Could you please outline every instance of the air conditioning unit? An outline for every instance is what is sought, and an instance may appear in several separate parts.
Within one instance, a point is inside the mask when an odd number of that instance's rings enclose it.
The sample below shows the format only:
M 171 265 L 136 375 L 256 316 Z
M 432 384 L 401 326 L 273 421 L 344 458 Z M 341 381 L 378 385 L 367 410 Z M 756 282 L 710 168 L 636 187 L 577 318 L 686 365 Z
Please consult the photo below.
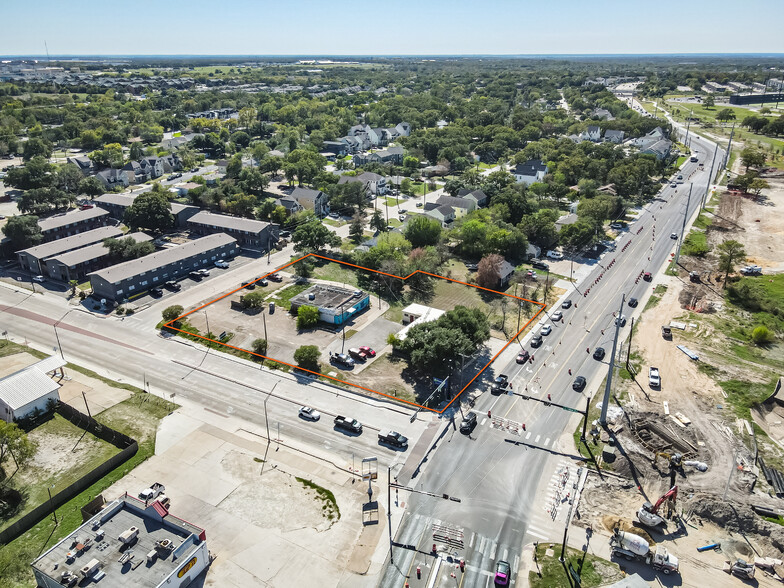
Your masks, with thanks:
M 132 542 L 137 536 L 139 531 L 137 527 L 133 526 L 128 529 L 119 535 L 118 540 L 124 544 L 128 544 Z
M 79 570 L 83 578 L 88 578 L 92 576 L 101 566 L 101 562 L 97 559 L 93 559 L 89 562 Z

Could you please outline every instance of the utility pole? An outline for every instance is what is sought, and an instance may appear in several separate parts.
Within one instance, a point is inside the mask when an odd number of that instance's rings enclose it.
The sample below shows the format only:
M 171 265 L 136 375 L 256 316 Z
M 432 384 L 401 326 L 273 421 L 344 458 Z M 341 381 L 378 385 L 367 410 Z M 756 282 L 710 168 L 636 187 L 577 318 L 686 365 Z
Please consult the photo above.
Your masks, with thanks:
M 611 358 L 609 363 L 608 374 L 606 381 L 602 409 L 601 408 L 600 424 L 605 428 L 607 424 L 607 413 L 612 383 L 612 379 L 615 366 L 615 360 L 617 348 L 617 344 L 620 332 L 620 320 L 615 320 L 615 333 L 612 347 Z M 617 319 L 620 319 L 625 303 L 625 294 L 622 294 L 622 297 Z
M 730 154 L 731 150 L 731 146 L 734 135 L 735 122 L 733 125 L 731 132 L 727 149 L 725 153 L 724 163 L 722 167 L 726 169 L 729 163 Z
M 702 209 L 705 209 L 708 194 L 710 191 L 711 185 L 713 181 L 713 172 L 718 151 L 719 147 L 717 143 L 715 148 L 710 170 L 709 177 L 705 192 L 703 198 L 702 205 Z
M 690 189 L 687 198 L 686 208 L 685 208 L 682 226 L 681 233 L 678 239 L 677 244 L 676 254 L 674 260 L 674 264 L 677 266 L 679 260 L 680 252 L 684 237 L 684 233 L 686 225 L 689 209 L 690 199 L 693 183 L 690 183 Z
M 209 339 L 210 332 L 207 312 L 206 309 L 204 311 L 207 331 L 206 336 L 207 349 L 199 365 L 200 366 L 202 365 L 208 354 L 211 345 L 209 344 L 211 343 Z
M 262 309 L 263 326 L 264 330 L 264 335 L 265 341 L 268 341 L 267 333 L 266 318 L 266 314 L 264 313 L 264 309 Z
M 387 490 L 388 502 L 387 506 L 388 522 L 388 533 L 390 549 L 390 563 L 394 565 L 393 554 L 392 524 L 391 515 L 391 491 L 392 487 L 391 482 L 391 466 L 388 465 L 388 485 Z
M 693 108 L 690 112 L 689 120 L 687 122 L 687 128 L 685 137 L 684 142 L 684 146 L 685 144 L 688 148 L 688 141 L 690 125 L 691 120 L 693 113 Z

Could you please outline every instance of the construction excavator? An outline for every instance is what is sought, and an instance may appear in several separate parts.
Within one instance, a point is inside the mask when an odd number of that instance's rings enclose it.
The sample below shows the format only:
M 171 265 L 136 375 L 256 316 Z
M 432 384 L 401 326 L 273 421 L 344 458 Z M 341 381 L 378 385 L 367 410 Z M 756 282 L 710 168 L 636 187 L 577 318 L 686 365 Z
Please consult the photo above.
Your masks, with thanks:
M 678 453 L 672 453 L 662 451 L 654 453 L 653 464 L 654 468 L 658 468 L 658 463 L 659 457 L 665 458 L 668 464 L 669 469 L 670 483 L 671 487 L 675 485 L 677 471 L 682 468 L 683 460 L 682 454 Z
M 640 522 L 644 525 L 650 527 L 656 527 L 666 523 L 666 519 L 658 514 L 659 509 L 666 501 L 668 513 L 667 519 L 674 507 L 677 499 L 678 487 L 674 486 L 658 499 L 656 503 L 652 505 L 650 502 L 645 502 L 639 510 L 637 516 Z

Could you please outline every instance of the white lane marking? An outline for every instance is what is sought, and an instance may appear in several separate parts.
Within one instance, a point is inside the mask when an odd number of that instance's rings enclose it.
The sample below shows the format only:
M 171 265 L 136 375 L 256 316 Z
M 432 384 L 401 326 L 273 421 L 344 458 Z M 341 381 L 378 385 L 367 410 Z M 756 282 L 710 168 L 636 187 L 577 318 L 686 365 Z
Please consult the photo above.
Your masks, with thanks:
M 540 439 L 541 436 L 539 435 L 537 435 L 534 441 L 534 443 L 538 443 Z
M 550 438 L 546 438 L 546 439 L 544 443 L 545 446 L 549 445 L 550 441 Z
M 485 418 L 481 421 L 480 426 L 483 426 L 487 420 L 487 418 Z
M 495 558 L 497 546 L 497 543 L 493 542 L 491 553 L 489 557 L 489 559 L 494 560 Z
M 472 533 L 469 545 L 469 548 L 473 548 L 474 542 L 476 535 L 475 533 Z
M 529 530 L 527 533 L 528 534 L 532 535 L 541 539 L 548 539 L 549 537 L 545 535 L 539 533 L 533 532 Z
M 533 532 L 544 533 L 548 532 L 546 530 L 536 527 L 532 525 L 529 525 L 528 530 L 528 532 Z
M 518 568 L 519 564 L 519 555 L 516 555 L 514 561 L 512 568 L 515 572 Z
M 503 557 L 501 558 L 503 561 L 507 561 L 508 553 L 508 549 L 505 548 L 503 553 Z
M 484 554 L 484 549 L 485 543 L 487 538 L 483 536 L 482 537 L 481 541 L 477 549 L 477 551 Z
M 526 440 L 530 438 L 532 435 L 532 433 L 530 432 L 528 432 L 526 437 L 525 438 Z

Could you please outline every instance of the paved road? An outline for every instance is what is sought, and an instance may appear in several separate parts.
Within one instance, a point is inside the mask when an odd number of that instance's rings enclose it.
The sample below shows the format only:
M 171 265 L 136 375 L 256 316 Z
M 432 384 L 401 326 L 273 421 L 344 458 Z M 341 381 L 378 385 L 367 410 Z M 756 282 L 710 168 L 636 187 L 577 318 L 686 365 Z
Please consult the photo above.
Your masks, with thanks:
M 435 585 L 491 586 L 497 560 L 507 560 L 515 573 L 524 542 L 560 538 L 564 526 L 554 527 L 544 493 L 554 469 L 562 465 L 569 443 L 558 444 L 560 436 L 573 430 L 568 420 L 575 414 L 545 404 L 548 394 L 554 403 L 583 410 L 588 394 L 595 393 L 608 368 L 614 328 L 613 312 L 618 312 L 622 293 L 639 299 L 653 284 L 635 278 L 643 271 L 658 272 L 678 244 L 669 234 L 681 235 L 689 184 L 693 184 L 688 216 L 695 211 L 706 188 L 714 145 L 695 136 L 691 148 L 704 164 L 704 170 L 688 161 L 682 171 L 685 182 L 672 189 L 668 183 L 616 242 L 615 249 L 605 254 L 585 281 L 567 295 L 573 306 L 564 312 L 564 322 L 551 323 L 543 314 L 543 321 L 553 325 L 553 333 L 546 337 L 543 346 L 533 351 L 534 363 L 518 367 L 510 352 L 507 365 L 494 366 L 494 371 L 508 374 L 513 384 L 514 395 L 494 396 L 486 392 L 475 401 L 479 423 L 470 438 L 453 432 L 440 441 L 422 474 L 410 483 L 413 488 L 462 498 L 460 504 L 416 494 L 402 498 L 406 513 L 395 535 L 398 544 L 418 546 L 419 551 L 395 546 L 394 552 L 395 565 L 388 565 L 379 584 L 385 588 L 402 587 L 407 575 L 412 586 L 426 586 L 424 577 L 433 572 L 436 559 L 429 555 L 433 542 L 433 526 L 458 538 L 462 532 L 462 549 L 440 539 L 435 542 L 441 555 L 456 553 L 467 562 L 465 573 L 452 580 L 453 565 L 441 565 Z M 527 425 L 519 436 L 491 427 L 492 417 L 501 417 Z M 589 382 L 583 394 L 573 391 L 571 385 L 576 375 L 583 375 Z M 600 345 L 608 351 L 603 363 L 592 359 L 592 351 Z M 643 310 L 626 307 L 622 311 L 629 319 Z M 423 581 L 411 573 L 418 564 L 423 570 Z M 530 395 L 531 400 L 523 400 L 521 392 Z M 581 293 L 590 286 L 586 297 Z M 622 331 L 630 329 L 631 320 Z

